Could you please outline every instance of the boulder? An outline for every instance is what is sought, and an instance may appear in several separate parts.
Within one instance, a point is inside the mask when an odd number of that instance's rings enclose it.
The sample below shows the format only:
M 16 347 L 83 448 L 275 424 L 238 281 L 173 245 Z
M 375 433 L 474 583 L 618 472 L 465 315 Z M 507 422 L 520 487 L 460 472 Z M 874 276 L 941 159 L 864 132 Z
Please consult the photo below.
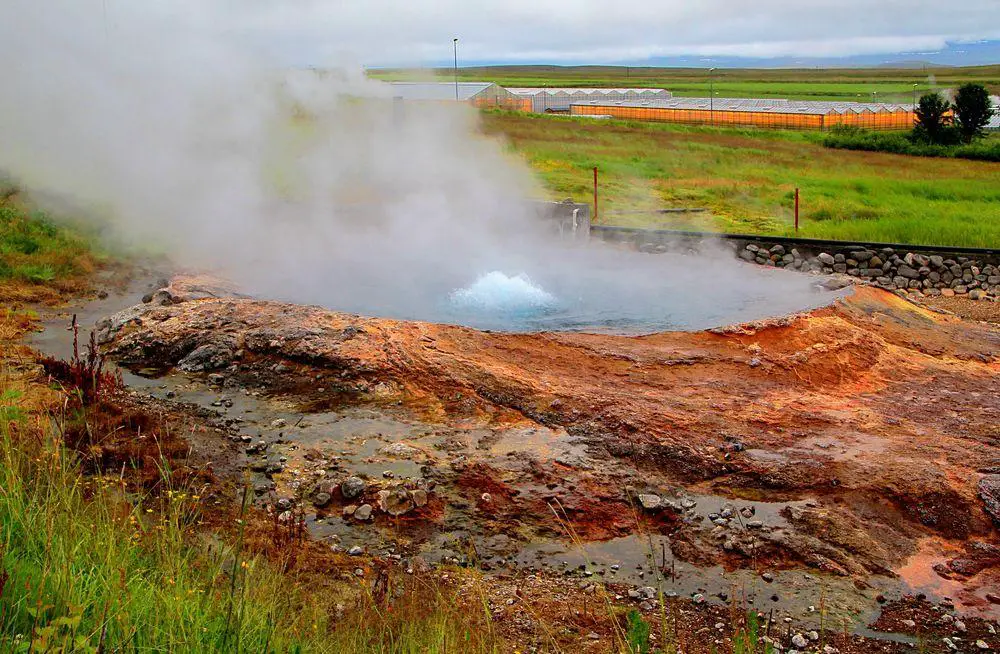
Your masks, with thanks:
M 836 262 L 833 256 L 827 253 L 820 253 L 816 258 L 824 265 L 832 267 Z

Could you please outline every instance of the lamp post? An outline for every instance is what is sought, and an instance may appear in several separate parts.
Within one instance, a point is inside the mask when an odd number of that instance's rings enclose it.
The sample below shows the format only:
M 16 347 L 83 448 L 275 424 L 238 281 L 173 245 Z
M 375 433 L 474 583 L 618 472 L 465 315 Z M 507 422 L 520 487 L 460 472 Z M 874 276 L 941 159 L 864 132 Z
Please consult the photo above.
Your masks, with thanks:
M 457 102 L 459 99 L 458 73 L 457 62 L 457 48 L 458 38 L 453 38 L 454 62 L 454 77 L 455 99 Z
M 709 69 L 710 85 L 710 124 L 714 125 L 714 72 L 717 68 L 713 67 Z
M 912 111 L 915 112 L 916 102 L 916 95 L 918 84 L 914 83 L 912 86 Z

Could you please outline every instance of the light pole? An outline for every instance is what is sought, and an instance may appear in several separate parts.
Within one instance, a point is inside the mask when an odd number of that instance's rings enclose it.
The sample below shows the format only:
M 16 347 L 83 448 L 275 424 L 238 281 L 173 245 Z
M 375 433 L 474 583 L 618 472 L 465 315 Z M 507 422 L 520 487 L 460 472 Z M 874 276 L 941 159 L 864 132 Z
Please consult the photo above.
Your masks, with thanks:
M 454 78 L 455 96 L 455 100 L 458 101 L 459 99 L 458 75 L 457 60 L 457 48 L 458 38 L 453 38 L 454 62 Z
M 916 102 L 916 95 L 918 84 L 914 83 L 912 86 L 912 111 L 915 112 Z
M 710 85 L 710 124 L 714 125 L 714 72 L 717 68 L 713 67 L 709 69 Z

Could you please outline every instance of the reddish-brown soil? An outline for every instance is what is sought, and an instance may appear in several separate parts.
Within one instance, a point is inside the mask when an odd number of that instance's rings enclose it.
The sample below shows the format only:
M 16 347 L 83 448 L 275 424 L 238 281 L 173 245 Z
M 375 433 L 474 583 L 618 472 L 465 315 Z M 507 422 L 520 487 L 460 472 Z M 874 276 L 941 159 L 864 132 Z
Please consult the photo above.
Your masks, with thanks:
M 179 281 L 158 300 L 104 328 L 114 355 L 129 366 L 166 369 L 188 360 L 209 361 L 204 372 L 219 371 L 246 387 L 289 398 L 308 411 L 350 404 L 402 408 L 426 422 L 454 427 L 539 427 L 542 434 L 561 429 L 586 444 L 587 466 L 542 455 L 496 457 L 482 452 L 453 467 L 452 490 L 489 531 L 507 531 L 515 523 L 553 532 L 552 508 L 555 503 L 576 538 L 608 539 L 637 530 L 633 492 L 686 492 L 774 502 L 806 501 L 781 510 L 786 529 L 766 530 L 749 545 L 736 538 L 725 549 L 703 535 L 677 534 L 676 553 L 696 562 L 740 566 L 811 567 L 860 580 L 873 573 L 900 574 L 915 587 L 935 586 L 965 607 L 994 610 L 984 596 L 998 582 L 997 530 L 978 493 L 978 482 L 1000 464 L 1000 329 L 935 313 L 873 288 L 859 288 L 832 306 L 811 313 L 711 331 L 667 333 L 638 337 L 562 333 L 520 334 L 489 333 L 458 327 L 357 317 L 316 308 L 237 298 L 185 299 L 188 289 Z M 648 529 L 674 533 L 678 516 L 664 510 L 647 516 Z

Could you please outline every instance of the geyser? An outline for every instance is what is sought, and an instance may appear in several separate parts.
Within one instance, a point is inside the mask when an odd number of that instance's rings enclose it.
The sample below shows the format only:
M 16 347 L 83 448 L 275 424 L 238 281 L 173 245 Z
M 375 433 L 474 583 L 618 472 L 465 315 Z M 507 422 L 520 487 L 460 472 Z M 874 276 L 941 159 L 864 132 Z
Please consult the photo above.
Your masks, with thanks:
M 497 314 L 507 313 L 519 315 L 534 314 L 554 306 L 556 302 L 556 298 L 533 283 L 527 275 L 521 274 L 509 276 L 499 271 L 493 271 L 479 277 L 475 282 L 467 287 L 455 291 L 450 294 L 451 304 L 456 310 Z

